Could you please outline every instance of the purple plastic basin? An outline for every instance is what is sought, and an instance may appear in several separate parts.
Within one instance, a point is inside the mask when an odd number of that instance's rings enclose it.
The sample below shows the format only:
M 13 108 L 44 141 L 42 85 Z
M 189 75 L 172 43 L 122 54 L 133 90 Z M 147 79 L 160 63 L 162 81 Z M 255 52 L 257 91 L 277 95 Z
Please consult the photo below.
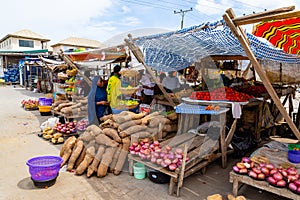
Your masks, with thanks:
M 29 171 L 33 180 L 40 181 L 46 181 L 54 179 L 57 177 L 60 169 L 60 166 L 63 161 L 64 160 L 60 157 L 56 156 L 38 156 L 40 157 L 35 157 L 28 160 L 26 163 L 29 167 Z
M 38 101 L 40 106 L 51 106 L 52 104 L 52 98 L 39 98 Z

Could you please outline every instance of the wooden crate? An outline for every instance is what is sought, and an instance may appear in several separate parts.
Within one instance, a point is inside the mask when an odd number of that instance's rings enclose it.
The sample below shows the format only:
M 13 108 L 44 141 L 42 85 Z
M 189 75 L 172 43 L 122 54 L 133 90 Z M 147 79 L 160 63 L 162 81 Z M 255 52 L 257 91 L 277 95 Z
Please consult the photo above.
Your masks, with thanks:
M 165 141 L 161 143 L 161 146 L 169 145 L 173 148 L 180 147 L 184 147 L 184 156 L 182 165 L 174 171 L 174 172 L 157 165 L 146 160 L 142 160 L 136 156 L 129 155 L 129 171 L 130 175 L 133 175 L 133 166 L 134 162 L 139 162 L 151 168 L 161 172 L 170 176 L 171 177 L 169 185 L 169 194 L 173 195 L 175 192 L 178 197 L 180 193 L 180 188 L 182 187 L 184 178 L 185 178 L 202 169 L 205 173 L 205 167 L 210 163 L 220 157 L 222 153 L 218 152 L 219 146 L 219 141 L 213 146 L 210 145 L 210 143 L 207 143 L 211 149 L 203 154 L 199 154 L 203 147 L 206 143 L 204 141 L 208 142 L 205 136 L 198 136 L 194 134 L 188 133 L 178 135 Z M 190 159 L 186 162 L 184 161 L 187 156 Z

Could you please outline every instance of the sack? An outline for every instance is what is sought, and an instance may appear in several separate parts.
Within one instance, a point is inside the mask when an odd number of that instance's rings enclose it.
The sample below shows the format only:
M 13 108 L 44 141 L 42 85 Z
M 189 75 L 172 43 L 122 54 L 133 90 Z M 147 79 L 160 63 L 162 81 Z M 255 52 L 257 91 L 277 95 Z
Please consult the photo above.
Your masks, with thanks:
M 112 110 L 110 106 L 106 106 L 106 107 L 103 114 L 106 115 L 112 114 Z

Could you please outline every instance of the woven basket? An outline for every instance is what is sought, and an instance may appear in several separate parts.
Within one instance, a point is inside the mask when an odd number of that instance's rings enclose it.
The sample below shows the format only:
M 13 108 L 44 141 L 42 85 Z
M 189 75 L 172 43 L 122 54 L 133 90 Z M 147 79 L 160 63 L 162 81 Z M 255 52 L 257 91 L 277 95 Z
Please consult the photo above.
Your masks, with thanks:
M 121 88 L 119 89 L 122 94 L 129 95 L 134 94 L 138 89 L 138 87 L 133 87 L 135 88 Z

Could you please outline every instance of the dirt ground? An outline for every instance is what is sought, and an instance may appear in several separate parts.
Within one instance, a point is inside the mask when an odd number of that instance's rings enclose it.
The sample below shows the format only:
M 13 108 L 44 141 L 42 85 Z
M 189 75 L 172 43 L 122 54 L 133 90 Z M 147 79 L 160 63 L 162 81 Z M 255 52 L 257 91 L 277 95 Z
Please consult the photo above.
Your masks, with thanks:
M 61 199 L 89 200 L 100 199 L 145 199 L 192 199 L 205 200 L 207 196 L 218 193 L 224 197 L 232 191 L 232 185 L 229 181 L 229 173 L 232 167 L 238 160 L 229 156 L 228 161 L 228 166 L 225 170 L 221 168 L 220 160 L 218 160 L 208 166 L 205 174 L 197 172 L 185 179 L 181 190 L 180 197 L 168 196 L 168 184 L 155 184 L 148 179 L 138 180 L 128 174 L 126 167 L 119 177 L 111 174 L 103 178 L 92 177 L 88 179 L 85 175 L 77 176 L 72 173 L 61 170 L 55 184 L 47 189 L 35 187 L 31 179 L 26 162 L 29 158 L 42 155 L 59 155 L 60 145 L 53 145 L 37 136 L 40 131 L 39 125 L 50 117 L 48 116 L 40 116 L 39 111 L 27 111 L 22 108 L 20 102 L 24 99 L 44 97 L 44 94 L 34 93 L 18 86 L 0 86 L 0 157 L 2 158 L 0 164 L 1 171 L 0 176 L 0 200 L 32 200 L 41 198 L 46 200 Z M 284 200 L 285 198 L 245 185 L 239 190 L 239 195 L 243 195 L 250 200 L 274 200 L 280 199 Z

